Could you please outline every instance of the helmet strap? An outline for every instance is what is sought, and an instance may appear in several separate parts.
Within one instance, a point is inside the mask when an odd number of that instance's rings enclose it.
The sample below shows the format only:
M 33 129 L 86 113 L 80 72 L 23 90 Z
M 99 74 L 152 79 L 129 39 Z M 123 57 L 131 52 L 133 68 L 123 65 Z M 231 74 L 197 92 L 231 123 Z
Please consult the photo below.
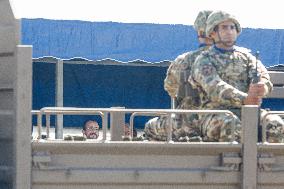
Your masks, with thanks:
M 224 41 L 221 39 L 218 29 L 216 32 L 218 36 L 219 40 L 217 41 L 214 40 L 214 44 L 218 44 L 218 43 L 223 45 L 228 48 L 229 48 L 233 47 L 236 43 L 236 42 L 235 40 L 232 46 L 231 44 L 229 45 Z

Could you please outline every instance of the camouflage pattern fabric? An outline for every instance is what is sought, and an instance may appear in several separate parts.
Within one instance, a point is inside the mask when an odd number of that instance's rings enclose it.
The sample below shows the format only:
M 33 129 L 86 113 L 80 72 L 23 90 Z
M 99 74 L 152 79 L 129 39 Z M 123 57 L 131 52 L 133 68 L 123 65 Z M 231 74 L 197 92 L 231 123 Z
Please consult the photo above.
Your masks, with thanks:
M 193 28 L 198 32 L 204 33 L 205 34 L 206 27 L 206 23 L 207 19 L 212 12 L 213 11 L 207 10 L 202 10 L 204 11 L 200 11 L 197 16 L 194 23 Z
M 65 137 L 64 135 L 64 140 L 71 141 L 86 141 L 86 137 L 82 136 L 74 135 L 66 135 Z
M 198 50 L 185 53 L 179 56 L 172 62 L 167 71 L 167 73 L 166 77 L 164 81 L 164 88 L 168 93 L 171 97 L 177 97 L 178 103 L 177 107 L 186 107 L 186 109 L 192 109 L 187 105 L 190 104 L 196 107 L 195 108 L 199 106 L 199 104 L 197 104 L 199 100 L 200 99 L 195 99 L 191 97 L 199 97 L 198 93 L 200 93 L 197 88 L 193 88 L 192 86 L 187 80 L 191 71 L 192 64 L 193 64 L 197 56 L 199 55 L 209 47 L 207 46 L 203 46 L 205 47 L 200 47 Z M 183 99 L 186 97 L 187 97 L 187 99 Z
M 209 47 L 205 46 L 195 51 L 185 53 L 177 57 L 174 62 L 172 62 L 168 69 L 166 77 L 164 81 L 164 87 L 171 97 L 177 97 L 177 109 L 198 109 L 200 105 L 200 95 L 197 95 L 201 92 L 196 88 L 192 88 L 191 84 L 187 80 L 191 71 L 191 67 L 197 56 Z M 173 137 L 173 141 L 194 141 L 199 140 L 200 136 L 200 130 L 197 122 L 199 117 L 196 115 L 175 115 L 174 123 L 172 127 Z M 145 135 L 148 140 L 154 140 L 163 141 L 167 139 L 166 128 L 170 127 L 169 126 L 169 121 L 167 117 L 161 116 L 162 117 L 157 117 L 150 120 L 145 124 Z
M 234 22 L 237 30 L 238 34 L 240 34 L 242 30 L 240 24 L 236 18 L 232 15 L 223 11 L 215 11 L 211 13 L 211 14 L 206 21 L 206 35 L 209 36 L 213 31 L 216 26 L 221 23 L 225 21 L 230 20 Z
M 202 52 L 208 48 L 207 46 L 201 46 L 198 50 L 185 53 L 179 56 L 172 62 L 167 71 L 167 75 L 164 81 L 164 88 L 172 98 L 177 98 L 177 109 L 197 109 L 200 104 L 200 95 L 197 95 L 201 92 L 197 88 L 193 88 L 191 84 L 187 80 L 191 72 L 191 67 L 197 56 Z M 198 125 L 198 115 L 183 115 L 175 115 L 175 118 L 171 121 L 175 124 L 172 125 L 172 131 L 173 140 L 178 141 L 191 141 L 200 140 L 200 129 Z M 145 134 L 146 138 L 153 140 L 167 140 L 166 130 L 169 126 L 169 122 L 168 117 L 161 117 L 157 117 L 150 120 L 145 124 Z M 213 11 L 208 10 L 204 10 L 199 12 L 195 20 L 193 28 L 197 31 L 199 38 L 205 38 L 206 22 L 207 19 L 212 12 Z
M 204 142 L 228 142 L 232 141 L 232 130 L 234 130 L 234 137 L 235 135 L 234 141 L 240 142 L 241 125 L 241 121 L 240 120 L 237 116 L 228 114 L 207 114 L 209 115 L 204 115 L 200 117 L 200 124 L 202 136 Z
M 201 54 L 196 60 L 192 67 L 192 71 L 191 78 L 189 78 L 189 82 L 196 87 L 201 88 L 204 92 L 202 95 L 204 100 L 201 103 L 200 109 L 213 109 L 230 110 L 238 116 L 234 125 L 231 117 L 226 116 L 222 118 L 214 118 L 210 116 L 201 117 L 201 126 L 203 137 L 209 137 L 209 141 L 213 137 L 213 140 L 225 141 L 232 137 L 228 136 L 224 140 L 222 133 L 230 133 L 231 127 L 233 126 L 239 129 L 238 123 L 241 118 L 240 109 L 243 104 L 243 100 L 247 97 L 249 86 L 253 79 L 256 65 L 256 58 L 252 55 L 251 55 L 247 49 L 236 47 L 234 50 L 222 52 L 214 46 L 207 51 Z M 275 115 L 268 115 L 265 120 L 261 120 L 261 125 L 267 127 L 267 133 L 268 141 L 275 142 L 283 141 L 283 129 L 284 125 L 279 116 Z M 266 69 L 259 60 L 257 64 L 258 68 L 257 70 L 260 75 L 261 81 L 264 82 L 268 89 L 267 94 L 272 90 L 272 83 L 270 82 L 270 78 Z M 213 134 L 207 133 L 207 130 L 214 130 Z M 222 124 L 219 122 L 223 122 L 223 127 Z M 241 138 L 238 135 L 237 138 Z
M 266 115 L 268 111 L 264 110 L 261 110 L 261 115 L 260 122 L 261 126 L 266 128 L 266 137 L 268 142 L 273 143 L 283 143 L 284 141 L 284 122 L 282 118 L 280 116 L 271 114 Z
M 191 119 L 192 124 L 188 125 L 187 122 L 182 122 L 185 124 L 180 124 L 181 120 L 179 118 L 168 118 L 170 117 L 164 116 L 160 116 L 149 120 L 145 125 L 145 138 L 146 140 L 159 141 L 166 141 L 167 139 L 167 135 L 169 127 L 169 124 L 172 124 L 172 140 L 178 142 L 201 141 L 199 124 L 197 123 L 198 119 L 194 120 L 194 116 L 192 116 L 192 121 Z M 170 123 L 170 119 L 173 121 L 171 122 Z

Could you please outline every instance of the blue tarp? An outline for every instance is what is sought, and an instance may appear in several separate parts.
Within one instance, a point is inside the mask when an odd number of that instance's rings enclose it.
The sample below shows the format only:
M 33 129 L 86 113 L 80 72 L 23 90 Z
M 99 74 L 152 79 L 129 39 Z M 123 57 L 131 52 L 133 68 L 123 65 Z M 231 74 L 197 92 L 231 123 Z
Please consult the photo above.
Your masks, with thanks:
M 82 57 L 95 60 L 110 58 L 122 61 L 130 61 L 136 59 L 140 59 L 152 62 L 157 62 L 165 60 L 172 60 L 178 55 L 189 50 L 194 50 L 197 46 L 196 33 L 191 26 L 180 25 L 136 24 L 130 24 L 107 22 L 61 21 L 39 19 L 22 19 L 22 44 L 33 45 L 33 57 L 52 56 L 63 58 Z M 107 108 L 115 106 L 123 106 L 127 108 L 170 108 L 170 98 L 163 89 L 163 80 L 165 77 L 167 67 L 149 66 L 126 66 L 104 65 L 78 64 L 79 65 L 64 64 L 64 106 L 81 107 L 103 107 Z M 257 49 L 261 53 L 260 57 L 263 63 L 267 66 L 283 63 L 284 55 L 282 38 L 284 30 L 260 29 L 253 29 L 245 28 L 242 33 L 238 41 L 238 45 L 250 48 L 254 53 Z M 33 109 L 38 109 L 48 106 L 55 106 L 55 64 L 34 62 L 33 67 Z M 83 124 L 84 120 L 91 119 L 90 116 L 66 116 L 64 124 L 78 126 Z M 269 107 L 274 110 L 283 110 L 283 101 L 277 99 L 268 101 L 264 99 L 264 107 Z M 146 119 L 141 118 L 136 120 L 135 124 L 142 128 Z
M 163 87 L 163 80 L 166 74 L 167 67 L 147 66 L 127 66 L 80 64 L 64 64 L 64 106 L 69 107 L 94 107 L 105 108 L 114 107 L 137 108 L 170 108 L 170 98 L 164 90 Z M 39 109 L 48 106 L 55 106 L 55 64 L 51 63 L 33 62 L 33 109 Z M 64 125 L 71 126 L 81 126 L 85 120 L 92 118 L 92 116 L 64 116 Z M 144 128 L 144 122 L 150 118 L 143 117 L 135 119 L 135 127 Z M 101 120 L 93 116 L 93 118 L 101 123 Z M 126 119 L 128 123 L 129 115 L 127 115 Z M 34 124 L 36 120 L 34 117 Z
M 136 59 L 140 59 L 152 62 L 157 62 L 165 60 L 172 60 L 180 54 L 187 51 L 196 49 L 198 45 L 195 32 L 192 26 L 180 25 L 158 24 L 132 24 L 109 22 L 66 21 L 62 20 L 31 19 L 22 19 L 22 44 L 33 45 L 33 57 L 52 56 L 62 58 L 82 57 L 93 60 L 97 60 L 106 58 L 110 58 L 122 61 L 130 61 Z M 284 63 L 283 37 L 284 33 L 284 29 L 258 29 L 244 28 L 236 44 L 252 49 L 252 52 L 260 51 L 260 57 L 263 63 L 268 66 Z

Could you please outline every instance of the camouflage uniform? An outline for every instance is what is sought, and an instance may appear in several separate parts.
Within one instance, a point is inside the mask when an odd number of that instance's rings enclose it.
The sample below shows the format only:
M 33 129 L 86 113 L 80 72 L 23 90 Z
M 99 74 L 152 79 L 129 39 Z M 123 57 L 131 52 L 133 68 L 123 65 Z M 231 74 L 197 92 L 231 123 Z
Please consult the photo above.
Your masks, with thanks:
M 187 80 L 191 71 L 191 67 L 197 56 L 209 47 L 204 44 L 202 44 L 198 50 L 185 53 L 179 56 L 172 62 L 167 71 L 167 75 L 164 81 L 164 87 L 165 89 L 171 97 L 176 97 L 177 101 L 177 109 L 197 109 L 199 106 L 199 101 L 200 96 L 198 95 L 199 91 L 193 88 Z M 145 134 L 147 139 L 152 140 L 157 140 L 162 141 L 167 139 L 167 133 L 166 129 L 169 124 L 169 119 L 173 119 L 173 126 L 172 135 L 174 141 L 194 141 L 199 140 L 200 132 L 199 134 L 199 129 L 194 128 L 198 127 L 197 120 L 198 115 L 176 115 L 172 118 L 169 118 L 165 116 L 156 117 L 148 121 L 145 126 Z M 205 26 L 206 20 L 209 15 L 212 11 L 201 11 L 198 15 L 194 24 L 194 28 L 202 35 L 198 37 L 204 37 L 205 31 Z
M 199 117 L 201 133 L 204 141 L 227 141 L 231 139 L 231 131 L 232 127 L 235 127 L 236 140 L 240 140 L 241 124 L 241 112 L 240 110 L 244 100 L 248 95 L 249 86 L 254 78 L 254 74 L 256 66 L 262 82 L 266 85 L 268 94 L 272 89 L 272 85 L 267 70 L 259 60 L 256 65 L 256 58 L 247 49 L 234 46 L 234 49 L 228 51 L 218 48 L 214 45 L 207 51 L 202 53 L 196 60 L 192 67 L 192 72 L 189 81 L 195 87 L 203 91 L 201 105 L 201 109 L 210 109 L 229 110 L 236 114 L 232 115 L 224 114 L 202 115 Z M 284 122 L 278 115 L 268 115 L 265 120 L 263 118 L 266 113 L 263 109 L 261 112 L 260 125 L 267 127 L 267 136 L 269 142 L 284 142 L 283 137 L 283 132 Z M 207 34 L 211 34 L 213 27 L 225 20 L 227 20 L 230 15 L 223 15 L 226 13 L 223 13 L 216 16 L 224 16 L 213 20 L 207 19 Z M 235 22 L 238 34 L 241 31 L 239 23 L 233 18 L 229 18 Z

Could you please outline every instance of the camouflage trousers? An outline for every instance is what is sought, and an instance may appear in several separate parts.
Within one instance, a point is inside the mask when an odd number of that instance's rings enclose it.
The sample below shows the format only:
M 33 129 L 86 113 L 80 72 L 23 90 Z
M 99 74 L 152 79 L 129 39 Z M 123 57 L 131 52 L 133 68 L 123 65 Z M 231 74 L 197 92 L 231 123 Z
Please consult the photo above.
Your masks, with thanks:
M 284 122 L 280 116 L 278 115 L 268 114 L 267 116 L 268 111 L 262 109 L 261 112 L 260 121 L 261 127 L 265 127 L 266 129 L 266 136 L 267 142 L 274 143 L 284 143 Z
M 201 141 L 200 134 L 200 130 L 198 124 L 198 115 L 191 115 L 189 121 L 187 117 L 179 115 L 175 115 L 174 117 L 162 116 L 151 119 L 145 124 L 145 130 L 144 128 L 145 135 L 145 139 L 149 140 L 160 141 L 166 141 L 168 136 L 170 124 L 172 125 L 171 131 L 173 141 L 181 141 L 179 142 L 188 141 Z M 186 122 L 184 118 L 187 118 Z
M 214 114 L 200 115 L 194 114 L 189 117 L 191 118 L 185 121 L 182 119 L 172 119 L 172 137 L 174 141 L 199 141 L 201 140 L 207 142 L 228 142 L 234 140 L 240 142 L 241 136 L 241 122 L 239 118 L 235 115 L 227 114 Z M 272 143 L 284 142 L 284 123 L 282 119 L 277 115 L 266 115 L 268 111 L 261 110 L 260 122 L 260 126 L 265 127 L 266 131 L 267 141 Z M 157 117 L 150 120 L 145 124 L 145 138 L 149 140 L 163 141 L 167 140 L 167 134 L 170 122 L 168 117 L 162 116 L 161 117 Z M 231 138 L 234 136 L 234 139 Z

